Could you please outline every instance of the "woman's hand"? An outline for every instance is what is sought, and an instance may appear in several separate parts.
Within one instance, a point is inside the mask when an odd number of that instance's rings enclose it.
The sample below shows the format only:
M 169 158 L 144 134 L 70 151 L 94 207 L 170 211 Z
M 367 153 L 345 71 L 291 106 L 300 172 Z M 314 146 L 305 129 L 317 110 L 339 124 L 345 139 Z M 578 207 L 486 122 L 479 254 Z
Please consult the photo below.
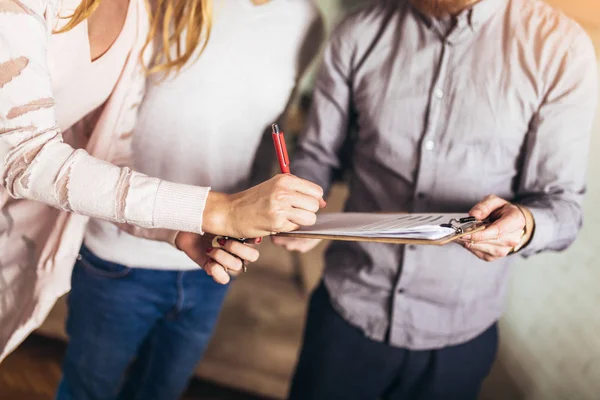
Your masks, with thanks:
M 258 261 L 259 256 L 259 251 L 253 247 L 261 242 L 262 238 L 255 239 L 242 243 L 235 240 L 220 240 L 219 243 L 220 248 L 214 248 L 212 243 L 215 236 L 209 234 L 203 235 L 199 235 L 194 233 L 180 232 L 177 236 L 175 242 L 177 248 L 183 252 L 205 270 L 208 275 L 213 277 L 216 282 L 222 284 L 226 284 L 231 280 L 230 275 L 236 275 L 242 270 L 245 263 Z
M 316 222 L 316 214 L 319 209 L 325 206 L 322 187 L 289 174 L 280 174 L 265 182 L 242 192 L 232 195 L 211 192 L 208 196 L 204 213 L 203 230 L 212 234 L 225 236 L 242 238 L 267 236 L 274 233 L 294 231 L 301 226 L 310 226 Z

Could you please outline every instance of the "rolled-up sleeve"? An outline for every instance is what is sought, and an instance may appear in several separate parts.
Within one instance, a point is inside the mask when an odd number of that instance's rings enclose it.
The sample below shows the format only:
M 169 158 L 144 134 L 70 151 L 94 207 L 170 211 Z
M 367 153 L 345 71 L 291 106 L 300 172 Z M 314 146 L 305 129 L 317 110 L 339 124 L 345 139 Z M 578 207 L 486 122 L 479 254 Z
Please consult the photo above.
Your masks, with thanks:
M 565 249 L 574 242 L 583 222 L 583 199 L 586 189 L 585 177 L 587 165 L 591 132 L 597 104 L 598 80 L 597 62 L 592 41 L 582 32 L 573 42 L 561 62 L 555 78 L 549 87 L 544 100 L 532 122 L 525 145 L 525 156 L 518 196 L 519 202 L 530 209 L 536 223 L 530 243 L 521 252 L 524 257 L 544 251 L 559 251 Z

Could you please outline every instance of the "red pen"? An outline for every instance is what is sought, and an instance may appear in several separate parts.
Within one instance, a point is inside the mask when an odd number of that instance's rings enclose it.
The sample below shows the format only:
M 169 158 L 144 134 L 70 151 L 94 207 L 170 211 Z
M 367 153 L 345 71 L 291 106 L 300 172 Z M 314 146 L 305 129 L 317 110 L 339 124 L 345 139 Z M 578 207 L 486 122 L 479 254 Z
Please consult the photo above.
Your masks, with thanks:
M 285 141 L 284 136 L 284 132 L 281 132 L 277 124 L 272 124 L 272 133 L 273 141 L 275 148 L 281 171 L 281 173 L 288 174 L 290 173 L 289 163 L 289 159 L 288 155 Z

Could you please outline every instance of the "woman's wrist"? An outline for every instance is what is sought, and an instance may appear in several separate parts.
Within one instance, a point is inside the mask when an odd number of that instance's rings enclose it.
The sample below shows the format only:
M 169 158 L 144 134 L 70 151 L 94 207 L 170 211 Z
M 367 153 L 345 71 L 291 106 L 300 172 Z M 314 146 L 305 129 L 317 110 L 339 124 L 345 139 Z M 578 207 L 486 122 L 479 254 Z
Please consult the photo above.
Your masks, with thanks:
M 202 231 L 217 235 L 227 235 L 231 230 L 229 223 L 230 219 L 228 217 L 231 202 L 230 195 L 211 191 L 207 197 L 203 215 Z

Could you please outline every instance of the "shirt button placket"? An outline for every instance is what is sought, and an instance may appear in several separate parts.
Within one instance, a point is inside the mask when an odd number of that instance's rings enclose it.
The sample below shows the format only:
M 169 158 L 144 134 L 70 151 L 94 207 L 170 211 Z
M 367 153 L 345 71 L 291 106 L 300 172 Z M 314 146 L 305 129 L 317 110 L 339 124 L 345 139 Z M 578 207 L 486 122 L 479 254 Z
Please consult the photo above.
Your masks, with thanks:
M 413 212 L 424 212 L 428 211 L 426 205 L 428 196 L 426 194 L 431 192 L 433 188 L 436 158 L 435 153 L 440 144 L 436 142 L 436 138 L 441 112 L 444 106 L 444 101 L 446 94 L 444 90 L 446 82 L 450 46 L 446 42 L 442 42 L 442 52 L 439 63 L 437 76 L 433 87 L 428 106 L 429 110 L 427 117 L 426 125 L 427 129 L 422 139 L 418 173 L 416 182 Z
M 424 212 L 428 211 L 425 205 L 428 197 L 426 193 L 431 193 L 434 181 L 435 167 L 436 134 L 444 99 L 446 95 L 444 90 L 449 56 L 449 45 L 444 41 L 439 64 L 438 73 L 429 102 L 429 111 L 426 123 L 427 129 L 422 140 L 422 146 L 420 150 L 420 162 L 415 184 L 414 204 L 413 212 Z M 412 279 L 417 263 L 419 248 L 415 246 L 406 246 L 402 258 L 402 272 L 396 284 L 394 296 L 394 302 L 390 327 L 390 340 L 395 343 L 404 343 L 407 339 L 407 333 L 400 324 L 408 317 L 407 302 L 411 300 L 406 296 L 405 289 Z

